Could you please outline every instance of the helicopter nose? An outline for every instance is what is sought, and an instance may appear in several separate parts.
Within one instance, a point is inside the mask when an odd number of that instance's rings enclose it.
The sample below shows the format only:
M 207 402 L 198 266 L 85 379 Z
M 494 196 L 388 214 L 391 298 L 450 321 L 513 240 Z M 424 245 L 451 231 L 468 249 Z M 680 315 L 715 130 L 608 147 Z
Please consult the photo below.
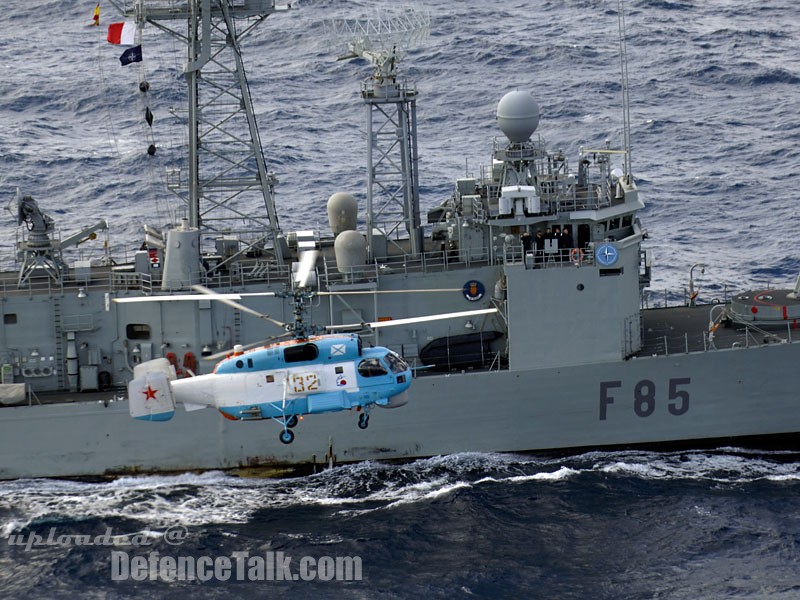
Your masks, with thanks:
M 387 404 L 383 405 L 378 405 L 384 408 L 397 408 L 403 406 L 408 403 L 408 395 L 407 388 L 405 388 L 404 391 L 390 398 Z

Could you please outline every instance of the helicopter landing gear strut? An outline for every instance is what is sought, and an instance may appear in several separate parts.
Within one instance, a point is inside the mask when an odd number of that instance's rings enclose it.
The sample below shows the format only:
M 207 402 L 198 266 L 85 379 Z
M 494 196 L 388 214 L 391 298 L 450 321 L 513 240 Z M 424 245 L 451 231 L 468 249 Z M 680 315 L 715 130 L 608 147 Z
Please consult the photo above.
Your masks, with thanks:
M 274 418 L 279 424 L 283 425 L 283 429 L 279 434 L 280 441 L 285 444 L 290 444 L 294 440 L 295 434 L 290 430 L 297 425 L 299 420 L 297 415 L 292 415 L 288 417 L 278 418 Z

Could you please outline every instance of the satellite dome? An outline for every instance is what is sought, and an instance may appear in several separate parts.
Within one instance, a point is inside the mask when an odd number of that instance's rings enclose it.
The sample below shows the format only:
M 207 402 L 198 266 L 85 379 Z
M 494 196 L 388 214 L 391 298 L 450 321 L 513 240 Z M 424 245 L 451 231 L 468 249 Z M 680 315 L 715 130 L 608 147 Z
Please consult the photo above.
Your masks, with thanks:
M 344 192 L 337 192 L 330 197 L 327 204 L 327 208 L 329 224 L 335 236 L 344 231 L 351 230 L 355 230 L 357 225 L 357 217 L 358 203 L 355 197 L 351 194 Z
M 519 143 L 527 141 L 538 126 L 539 120 L 539 107 L 529 92 L 513 91 L 506 94 L 498 103 L 496 114 L 499 127 L 511 142 Z
M 337 264 L 337 268 L 340 273 L 348 273 L 352 272 L 354 268 L 363 268 L 367 261 L 367 242 L 363 235 L 353 230 L 347 230 L 342 232 L 335 238 L 334 245 L 334 250 Z

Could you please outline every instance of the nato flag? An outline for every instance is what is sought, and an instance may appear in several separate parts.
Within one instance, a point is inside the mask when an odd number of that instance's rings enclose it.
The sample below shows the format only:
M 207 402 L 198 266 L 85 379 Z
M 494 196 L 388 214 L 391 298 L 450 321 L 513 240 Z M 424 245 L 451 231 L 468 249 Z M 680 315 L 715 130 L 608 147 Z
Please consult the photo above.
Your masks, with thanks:
M 142 62 L 142 45 L 138 45 L 130 48 L 126 49 L 120 57 L 120 61 L 123 67 L 124 66 L 134 62 Z

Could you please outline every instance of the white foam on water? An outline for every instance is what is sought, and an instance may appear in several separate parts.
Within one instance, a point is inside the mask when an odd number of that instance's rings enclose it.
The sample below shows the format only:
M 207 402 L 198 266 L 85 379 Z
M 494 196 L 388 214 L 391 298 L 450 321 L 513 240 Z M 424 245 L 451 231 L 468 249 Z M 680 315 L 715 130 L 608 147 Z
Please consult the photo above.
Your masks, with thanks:
M 147 523 L 148 532 L 156 535 L 168 527 L 247 522 L 256 511 L 301 506 L 328 506 L 342 508 L 336 514 L 343 516 L 363 514 L 377 510 L 391 510 L 411 504 L 428 502 L 463 490 L 485 485 L 525 484 L 535 482 L 545 485 L 596 473 L 647 480 L 682 480 L 711 481 L 723 484 L 745 484 L 761 481 L 780 483 L 800 481 L 800 465 L 787 454 L 753 453 L 730 448 L 707 452 L 698 451 L 669 453 L 641 452 L 594 452 L 558 458 L 517 455 L 469 453 L 435 457 L 401 465 L 368 462 L 339 467 L 310 476 L 286 479 L 239 478 L 219 471 L 162 476 L 122 477 L 109 482 L 93 483 L 43 479 L 0 482 L 0 509 L 8 514 L 8 519 L 0 523 L 0 535 L 8 536 L 30 525 L 56 524 L 65 520 L 108 519 L 128 518 L 136 522 L 135 531 L 113 533 L 126 536 L 142 531 L 141 523 Z

